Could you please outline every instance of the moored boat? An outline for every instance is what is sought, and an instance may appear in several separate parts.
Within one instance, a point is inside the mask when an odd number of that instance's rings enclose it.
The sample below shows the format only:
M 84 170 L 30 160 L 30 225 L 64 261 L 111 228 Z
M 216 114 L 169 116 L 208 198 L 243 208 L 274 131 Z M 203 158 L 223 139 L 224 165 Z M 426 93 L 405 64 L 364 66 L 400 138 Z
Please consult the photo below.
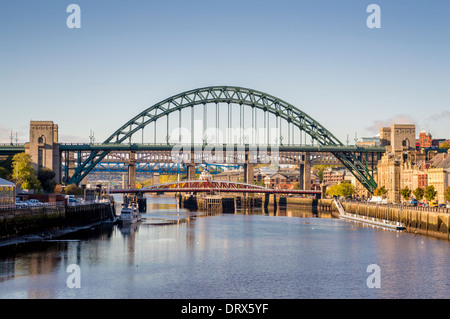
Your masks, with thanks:
M 141 214 L 139 212 L 138 208 L 133 204 L 128 204 L 124 203 L 122 207 L 121 213 L 118 219 L 122 224 L 132 224 L 137 222 L 141 220 L 142 218 Z
M 407 228 L 399 222 L 392 221 L 388 220 L 375 218 L 371 217 L 363 216 L 355 214 L 347 213 L 344 209 L 340 201 L 335 198 L 334 201 L 339 213 L 339 218 L 351 220 L 387 229 L 400 230 L 404 230 Z

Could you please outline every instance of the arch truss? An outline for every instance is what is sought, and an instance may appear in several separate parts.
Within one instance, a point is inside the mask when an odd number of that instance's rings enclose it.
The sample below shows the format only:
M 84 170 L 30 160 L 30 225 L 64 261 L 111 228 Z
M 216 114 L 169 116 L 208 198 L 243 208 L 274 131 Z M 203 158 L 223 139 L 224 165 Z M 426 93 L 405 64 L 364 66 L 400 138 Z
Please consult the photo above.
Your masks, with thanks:
M 294 106 L 274 96 L 252 89 L 230 86 L 211 86 L 187 91 L 168 98 L 146 109 L 127 122 L 106 139 L 103 144 L 131 144 L 133 135 L 139 136 L 138 132 L 143 132 L 144 128 L 154 122 L 156 131 L 156 121 L 166 117 L 169 124 L 169 114 L 178 112 L 181 124 L 181 110 L 190 108 L 192 111 L 194 106 L 200 105 L 215 104 L 217 112 L 219 105 L 228 104 L 228 110 L 231 104 L 240 106 L 240 113 L 239 122 L 242 128 L 245 122 L 256 122 L 255 110 L 262 110 L 265 114 L 275 116 L 277 125 L 283 120 L 290 127 L 295 127 L 305 134 L 310 136 L 312 141 L 321 146 L 337 146 L 336 150 L 331 153 L 356 177 L 359 182 L 371 192 L 375 190 L 377 186 L 367 167 L 360 162 L 352 151 L 342 151 L 338 149 L 345 145 L 323 126 L 311 117 Z M 73 175 L 66 178 L 66 183 L 78 183 L 108 154 L 110 150 L 93 150 L 87 158 L 77 166 Z M 251 118 L 243 116 L 243 106 L 251 107 L 252 113 Z M 222 120 L 216 111 L 216 128 Z M 269 124 L 264 120 L 265 129 L 269 130 Z M 194 128 L 193 117 L 191 118 L 191 128 Z M 278 143 L 282 148 L 281 137 Z M 167 132 L 167 142 L 169 145 L 169 137 Z M 251 141 L 247 141 L 249 145 Z

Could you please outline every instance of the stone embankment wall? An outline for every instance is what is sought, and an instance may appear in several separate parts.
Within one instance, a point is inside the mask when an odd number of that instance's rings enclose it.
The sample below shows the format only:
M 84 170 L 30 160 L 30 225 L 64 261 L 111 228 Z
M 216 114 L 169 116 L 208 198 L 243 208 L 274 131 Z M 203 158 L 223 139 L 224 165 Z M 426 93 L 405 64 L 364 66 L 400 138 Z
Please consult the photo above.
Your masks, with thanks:
M 364 216 L 385 219 L 401 223 L 406 227 L 406 231 L 444 239 L 450 240 L 450 214 L 447 209 L 438 210 L 434 211 L 416 207 L 412 207 L 397 205 L 380 205 L 364 203 L 350 202 L 343 202 L 342 204 L 346 212 Z
M 37 232 L 58 229 L 65 227 L 85 225 L 98 222 L 114 220 L 114 213 L 111 204 L 107 203 L 97 203 L 93 204 L 70 206 L 61 205 L 27 208 L 29 209 L 13 209 L 0 211 L 0 238 L 3 239 L 11 237 L 29 234 Z

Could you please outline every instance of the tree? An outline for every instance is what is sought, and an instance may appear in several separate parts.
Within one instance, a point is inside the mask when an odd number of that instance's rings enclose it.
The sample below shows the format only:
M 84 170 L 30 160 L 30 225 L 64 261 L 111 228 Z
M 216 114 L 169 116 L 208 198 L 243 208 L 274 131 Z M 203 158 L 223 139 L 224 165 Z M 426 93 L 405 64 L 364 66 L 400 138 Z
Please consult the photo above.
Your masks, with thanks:
M 53 192 L 56 185 L 56 183 L 54 180 L 55 174 L 51 169 L 47 168 L 41 168 L 38 172 L 37 177 L 40 182 L 42 187 L 44 191 L 48 193 Z
M 414 194 L 415 199 L 419 201 L 423 199 L 424 194 L 424 190 L 420 187 L 418 187 L 413 191 L 412 192 L 413 196 Z
M 400 193 L 405 201 L 407 201 L 411 195 L 412 192 L 407 186 L 401 190 Z
M 54 189 L 54 193 L 57 194 L 63 194 L 63 186 L 61 184 L 57 184 Z
M 450 187 L 447 187 L 444 193 L 445 200 L 448 202 L 450 202 Z
M 450 140 L 448 141 L 443 142 L 440 146 L 440 148 L 445 149 L 450 149 Z
M 19 186 L 23 189 L 32 189 L 36 190 L 41 188 L 40 183 L 36 176 L 35 171 L 31 165 L 31 155 L 24 153 L 19 153 L 14 155 L 12 163 L 13 168 L 12 177 L 13 181 Z
M 83 189 L 75 184 L 71 184 L 67 186 L 66 186 L 64 190 L 64 193 L 68 195 L 83 195 Z
M 10 171 L 9 171 L 5 168 L 4 167 L 0 167 L 0 178 L 7 179 L 11 178 L 10 177 Z
M 429 202 L 433 201 L 437 194 L 437 192 L 434 187 L 435 186 L 431 185 L 426 187 L 424 194 L 425 199 Z
M 159 178 L 159 182 L 160 184 L 167 183 L 176 182 L 177 180 L 177 175 L 172 175 L 166 174 L 164 175 L 160 175 Z
M 354 195 L 356 192 L 356 187 L 351 184 L 352 183 L 346 182 L 342 182 L 342 183 L 334 185 L 327 189 L 326 193 L 330 196 L 339 196 L 346 197 Z
M 12 162 L 13 156 L 11 155 L 4 159 L 6 160 L 0 161 L 0 178 L 11 180 L 12 178 L 11 174 L 13 170 L 12 167 Z
M 382 187 L 376 187 L 378 188 L 374 191 L 374 195 L 376 196 L 380 196 L 382 197 L 388 192 L 384 186 L 380 186 Z

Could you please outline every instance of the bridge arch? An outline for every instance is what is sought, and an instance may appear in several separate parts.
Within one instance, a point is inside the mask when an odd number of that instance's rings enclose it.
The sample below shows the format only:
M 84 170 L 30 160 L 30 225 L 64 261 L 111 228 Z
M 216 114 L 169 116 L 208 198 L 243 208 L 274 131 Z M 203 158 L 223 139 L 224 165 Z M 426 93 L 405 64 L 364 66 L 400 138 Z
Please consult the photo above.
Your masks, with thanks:
M 244 105 L 271 113 L 292 124 L 310 136 L 321 145 L 329 145 L 330 146 L 343 145 L 336 137 L 323 126 L 307 114 L 290 104 L 274 96 L 255 90 L 246 88 L 231 86 L 212 86 L 192 90 L 177 94 L 153 105 L 140 113 L 127 122 L 104 141 L 104 143 L 123 143 L 133 135 L 151 123 L 171 113 L 185 108 L 212 103 L 223 103 Z
M 125 143 L 128 139 L 131 144 L 131 137 L 151 123 L 155 122 L 163 117 L 180 110 L 198 105 L 213 103 L 222 103 L 243 105 L 265 111 L 275 115 L 303 131 L 321 146 L 345 146 L 337 138 L 322 125 L 304 112 L 292 105 L 278 98 L 263 92 L 251 89 L 233 86 L 211 86 L 196 89 L 177 94 L 153 105 L 140 113 L 127 122 L 107 138 L 103 144 L 118 144 Z M 353 174 L 371 193 L 377 186 L 367 168 L 350 152 L 337 151 L 332 154 L 346 167 L 350 170 Z M 109 151 L 92 151 L 89 157 L 77 167 L 73 175 L 67 183 L 78 183 L 107 155 Z

